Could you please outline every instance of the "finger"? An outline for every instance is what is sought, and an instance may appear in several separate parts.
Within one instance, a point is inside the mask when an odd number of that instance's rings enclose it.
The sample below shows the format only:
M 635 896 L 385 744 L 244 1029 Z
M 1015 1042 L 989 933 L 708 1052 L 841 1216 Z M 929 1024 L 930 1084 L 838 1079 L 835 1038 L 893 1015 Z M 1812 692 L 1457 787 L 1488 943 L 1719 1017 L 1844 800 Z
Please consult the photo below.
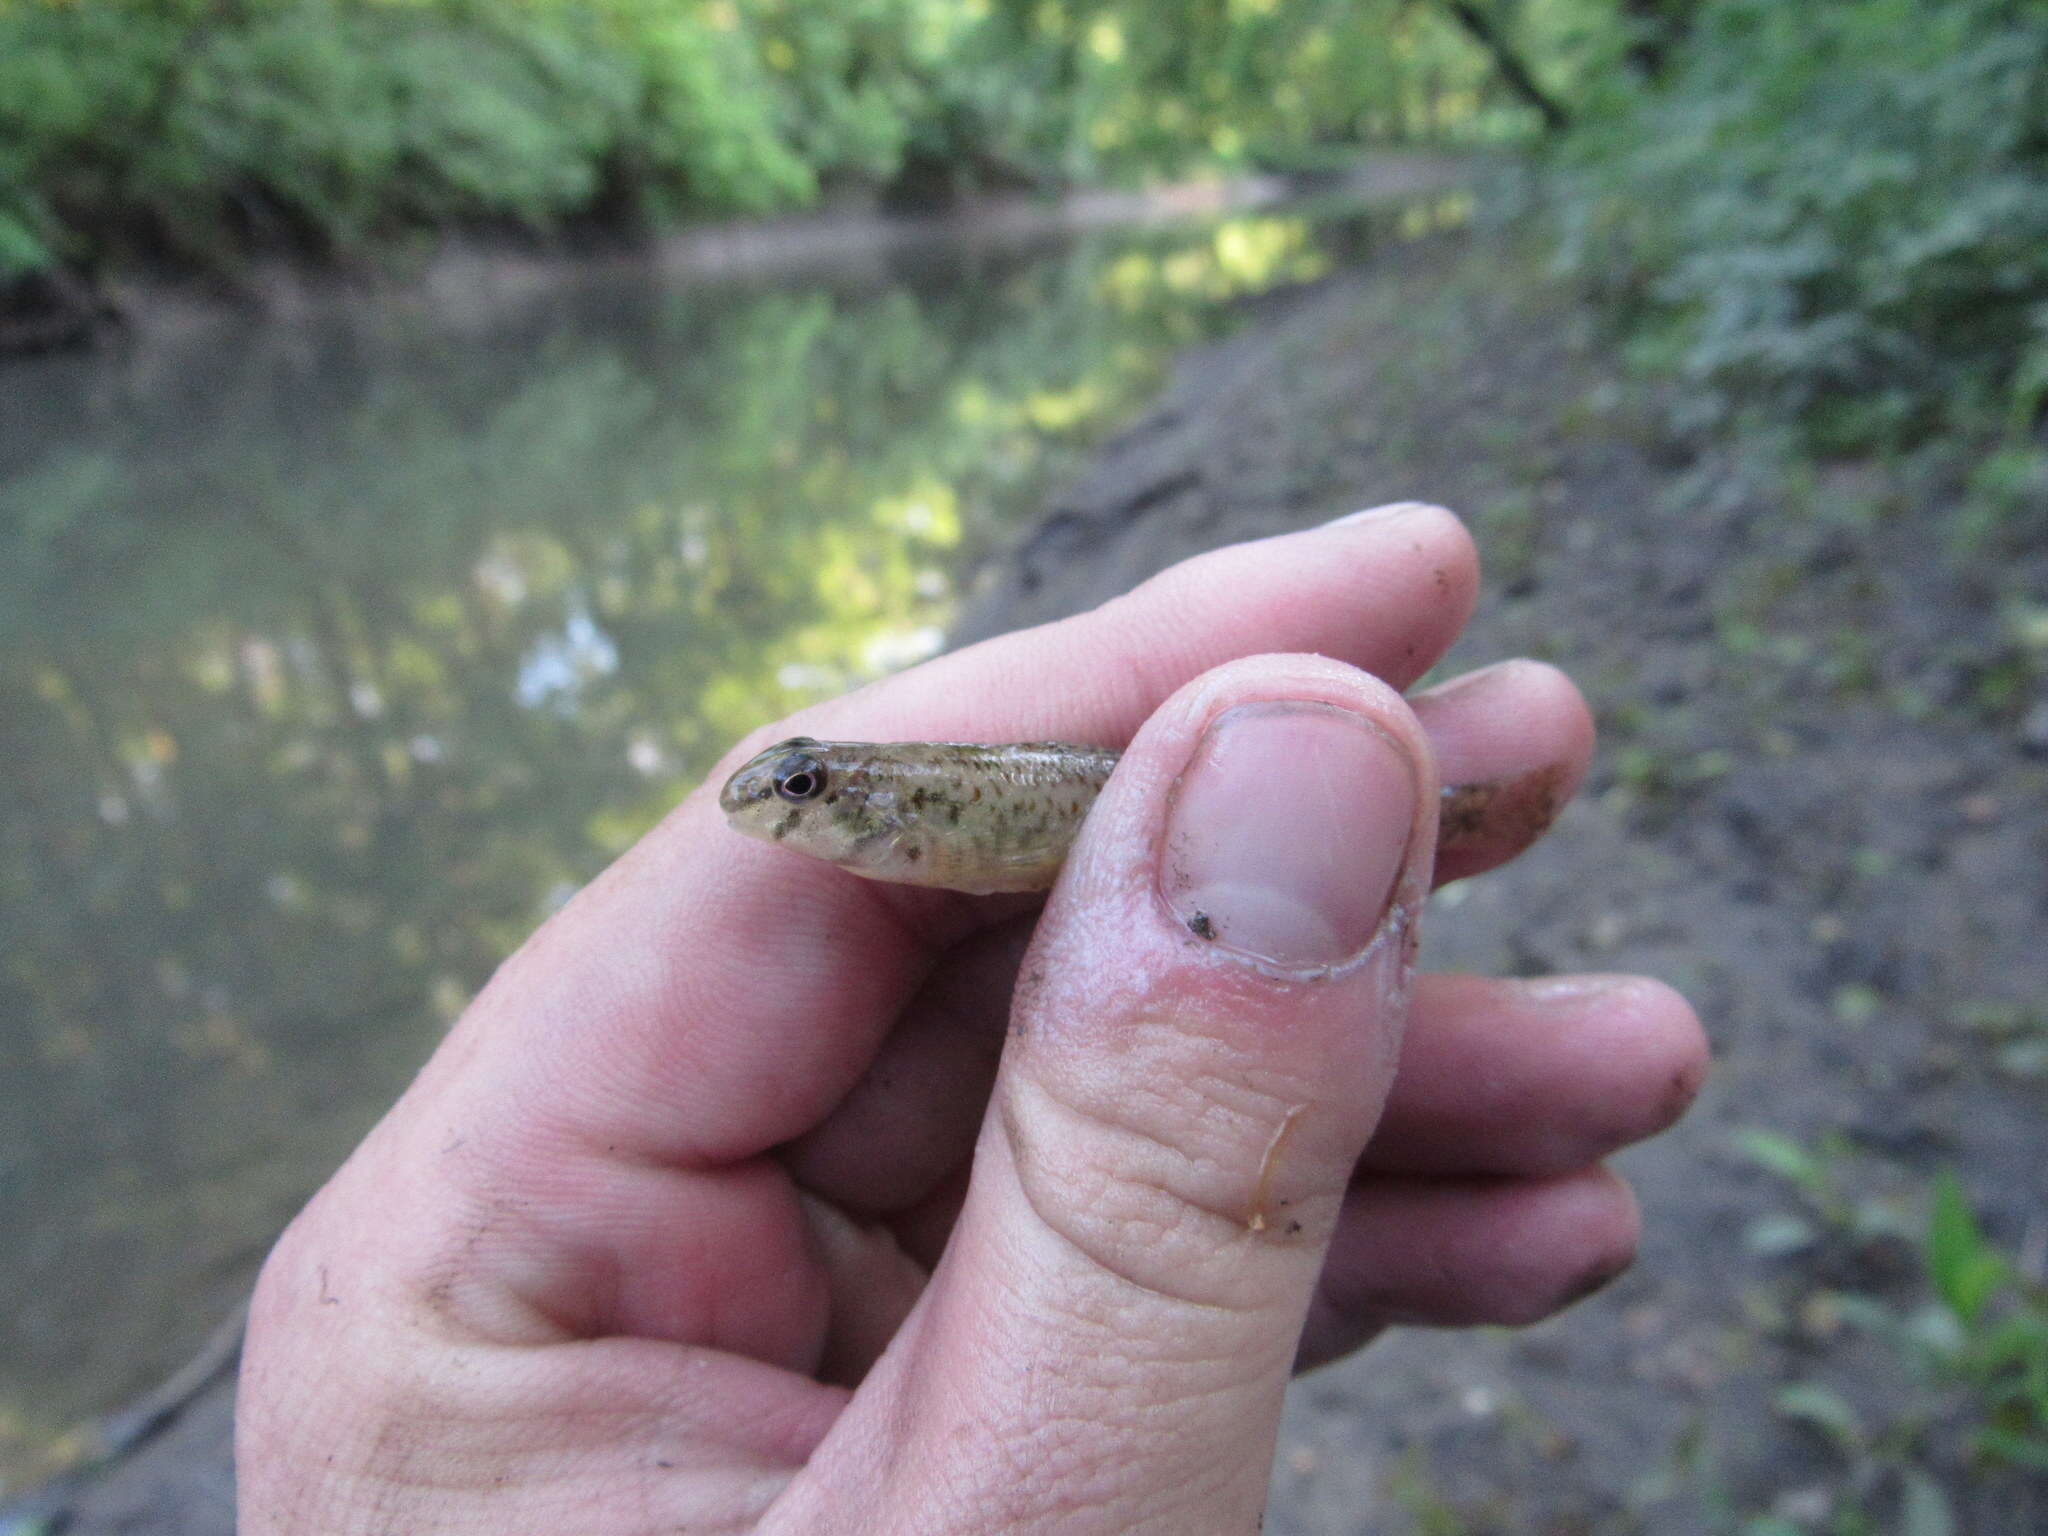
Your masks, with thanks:
M 1710 1061 L 1705 1035 L 1691 1006 L 1671 988 L 1645 977 L 1595 975 L 1524 980 L 1424 974 L 1416 979 L 1399 1070 L 1378 1127 L 1360 1162 L 1360 1174 L 1403 1173 L 1541 1178 L 1583 1169 L 1674 1124 L 1702 1088 Z M 868 1075 L 838 1112 L 791 1150 L 790 1165 L 805 1186 L 864 1217 L 896 1216 L 921 1204 L 965 1162 L 971 1149 L 970 1115 L 976 1119 L 994 1078 L 999 1032 L 987 1009 L 990 995 L 1007 996 L 1027 933 L 1022 924 L 991 931 L 938 973 Z M 921 1215 L 913 1228 L 929 1240 L 910 1249 L 928 1262 L 935 1259 L 945 1231 Z M 871 1155 L 877 1145 L 893 1149 L 887 1160 Z
M 880 1487 L 879 1522 L 900 1530 L 1129 1530 L 1145 1516 L 1159 1529 L 1251 1529 L 1263 1501 L 1281 1394 L 1353 1163 L 1375 1123 L 1397 1058 L 1414 916 L 1427 887 L 1436 801 L 1427 744 L 1406 706 L 1373 678 L 1317 657 L 1260 657 L 1223 668 L 1175 696 L 1139 733 L 1087 823 L 1026 960 L 1009 1044 L 952 1244 L 905 1329 L 784 1500 L 794 1521 Z
M 1689 1106 L 1705 1081 L 1709 1050 L 1695 1013 L 1674 990 L 1648 978 L 1600 975 L 1517 980 L 1431 974 L 1418 979 L 1395 1089 L 1361 1165 L 1366 1172 L 1548 1176 L 1583 1168 L 1671 1126 Z
M 1436 880 L 1440 884 L 1494 868 L 1522 852 L 1543 834 L 1583 779 L 1595 743 L 1592 715 L 1574 684 L 1559 670 L 1534 660 L 1512 659 L 1474 671 L 1412 697 L 1410 702 L 1430 737 L 1445 785 L 1484 788 L 1485 796 L 1447 792 Z
M 826 1120 L 785 1154 L 798 1181 L 824 1198 L 866 1216 L 895 1212 L 919 1201 L 967 1157 L 994 1072 L 994 1061 L 1031 918 L 1007 922 L 991 942 L 966 944 L 943 958 L 861 1080 Z M 1476 873 L 1511 858 L 1539 834 L 1582 777 L 1593 745 L 1591 716 L 1575 687 L 1556 668 L 1520 660 L 1491 665 L 1412 699 L 1447 782 L 1528 784 L 1532 791 L 1485 828 L 1493 836 L 1469 841 L 1440 862 L 1439 879 Z M 1496 1075 L 1512 1085 L 1516 1063 L 1508 1060 Z M 1606 1153 L 1609 1147 L 1567 1164 L 1573 1168 Z M 1547 1034 L 1531 1029 L 1528 1039 L 1541 1042 Z
M 1035 913 L 991 928 L 956 945 L 936 967 L 857 1084 L 818 1127 L 783 1150 L 782 1161 L 801 1186 L 851 1214 L 870 1219 L 898 1214 L 921 1202 L 968 1160 L 997 1073 L 1014 985 L 1037 919 Z
M 1229 546 L 1185 560 L 1089 613 L 964 648 L 793 717 L 809 735 L 861 732 L 979 741 L 1057 739 L 1120 747 L 1170 693 L 1212 667 L 1252 653 L 1299 652 L 1336 657 L 1404 690 L 1440 658 L 1461 632 L 1476 598 L 1479 564 L 1469 535 L 1451 512 L 1424 503 L 1401 503 L 1362 512 L 1315 529 Z M 731 756 L 734 764 L 775 739 L 778 727 L 758 733 Z
M 1376 1179 L 1354 1188 L 1346 1198 L 1302 1339 L 1298 1367 L 1304 1369 L 1356 1349 L 1389 1325 L 1518 1325 L 1538 1321 L 1601 1288 L 1632 1264 L 1640 1232 L 1640 1215 L 1628 1185 L 1606 1169 L 1595 1168 L 1542 1180 Z

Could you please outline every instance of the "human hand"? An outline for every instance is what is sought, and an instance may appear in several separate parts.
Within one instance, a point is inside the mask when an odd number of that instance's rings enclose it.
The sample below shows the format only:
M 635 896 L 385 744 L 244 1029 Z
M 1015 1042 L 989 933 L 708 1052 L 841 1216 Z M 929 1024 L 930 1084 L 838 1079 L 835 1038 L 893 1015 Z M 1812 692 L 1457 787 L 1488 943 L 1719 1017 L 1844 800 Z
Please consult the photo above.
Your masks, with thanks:
M 1592 730 L 1577 692 L 1552 668 L 1514 662 L 1401 701 L 1464 624 L 1478 577 L 1469 539 L 1449 513 L 1412 505 L 1194 558 L 1095 612 L 950 655 L 779 724 L 734 748 L 727 769 L 776 736 L 1132 742 L 1039 917 L 1036 902 L 877 885 L 726 830 L 714 802 L 722 770 L 545 926 L 492 979 L 400 1102 L 281 1238 L 257 1287 L 241 1385 L 237 1452 L 244 1532 L 1250 1531 L 1258 1521 L 1288 1372 L 1356 1346 L 1390 1322 L 1523 1322 L 1549 1314 L 1623 1268 L 1637 1237 L 1632 1197 L 1599 1159 L 1675 1119 L 1702 1080 L 1705 1045 L 1685 1003 L 1652 981 L 1409 977 L 1414 918 L 1429 881 L 1436 782 L 1584 772 Z M 1451 874 L 1513 856 L 1504 844 Z

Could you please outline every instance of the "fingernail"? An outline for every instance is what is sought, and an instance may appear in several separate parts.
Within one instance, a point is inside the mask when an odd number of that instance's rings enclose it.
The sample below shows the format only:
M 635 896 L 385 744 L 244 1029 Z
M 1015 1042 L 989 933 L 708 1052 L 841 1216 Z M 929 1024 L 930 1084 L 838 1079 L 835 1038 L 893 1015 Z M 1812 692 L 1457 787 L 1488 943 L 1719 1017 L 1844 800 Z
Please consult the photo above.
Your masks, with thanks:
M 1539 1002 L 1567 1004 L 1599 999 L 1636 986 L 1636 978 L 1624 975 L 1599 973 L 1579 973 L 1575 974 L 1522 978 L 1514 983 L 1523 996 Z
M 1403 501 L 1359 510 L 1332 519 L 1323 526 L 1336 527 L 1379 521 L 1393 521 L 1420 512 L 1438 512 L 1444 510 L 1432 504 L 1415 501 Z
M 1340 963 L 1364 951 L 1380 928 L 1406 859 L 1416 807 L 1417 771 L 1405 749 L 1366 717 L 1340 706 L 1308 701 L 1270 701 L 1234 706 L 1215 717 L 1173 790 L 1159 875 L 1166 901 L 1191 931 L 1229 950 L 1288 967 L 1323 967 Z
M 1483 694 L 1512 680 L 1523 664 L 1519 658 L 1511 658 L 1475 669 L 1433 686 L 1412 697 L 1417 702 L 1473 694 Z

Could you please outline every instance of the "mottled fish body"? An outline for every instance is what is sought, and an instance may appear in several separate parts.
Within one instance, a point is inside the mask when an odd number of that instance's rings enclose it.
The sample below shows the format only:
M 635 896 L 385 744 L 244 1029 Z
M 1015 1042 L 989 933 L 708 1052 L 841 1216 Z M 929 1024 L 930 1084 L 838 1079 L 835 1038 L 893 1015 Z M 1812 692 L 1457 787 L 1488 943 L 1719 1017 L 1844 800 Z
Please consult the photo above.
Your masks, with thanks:
M 798 737 L 766 749 L 733 775 L 720 793 L 721 808 L 738 831 L 835 863 L 867 878 L 979 893 L 1050 889 L 1082 822 L 1121 755 L 1113 750 L 1050 742 L 1013 744 L 825 742 Z
M 822 859 L 869 879 L 979 893 L 1049 890 L 1084 819 L 1122 754 L 1115 750 L 1052 742 L 1010 744 L 825 742 L 798 736 L 766 749 L 731 776 L 719 798 L 730 825 L 740 832 Z M 1556 814 L 1567 774 L 1562 765 L 1552 765 L 1511 781 L 1445 786 L 1440 809 L 1438 857 L 1478 850 L 1513 850 L 1535 840 Z

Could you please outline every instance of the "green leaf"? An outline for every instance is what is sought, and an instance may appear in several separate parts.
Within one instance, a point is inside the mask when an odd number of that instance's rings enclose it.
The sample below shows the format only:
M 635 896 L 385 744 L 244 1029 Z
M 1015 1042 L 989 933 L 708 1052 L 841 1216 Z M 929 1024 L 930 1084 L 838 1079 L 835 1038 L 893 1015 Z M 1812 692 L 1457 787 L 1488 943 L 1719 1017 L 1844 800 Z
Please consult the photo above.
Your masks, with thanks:
M 2038 1473 L 2048 1474 L 2048 1439 L 2040 1435 L 2024 1435 L 2004 1430 L 1990 1429 L 1981 1432 L 1977 1438 L 1978 1450 L 1989 1458 L 2019 1466 Z
M 35 270 L 50 265 L 52 258 L 48 248 L 27 223 L 0 209 L 0 278 Z
M 1945 1172 L 1937 1182 L 1926 1241 L 1927 1265 L 1938 1296 L 1967 1327 L 1976 1323 L 1990 1297 L 2005 1283 L 2009 1271 L 2003 1258 L 1987 1243 L 1952 1171 Z
M 1751 1162 L 1804 1188 L 1815 1187 L 1823 1177 L 1821 1162 L 1796 1140 L 1780 1133 L 1753 1127 L 1736 1130 L 1733 1139 L 1737 1150 Z
M 1818 1382 L 1800 1382 L 1781 1388 L 1773 1400 L 1774 1409 L 1781 1417 L 1810 1425 L 1821 1432 L 1845 1453 L 1853 1455 L 1862 1445 L 1864 1437 L 1860 1419 L 1852 1405 L 1833 1388 Z
M 2035 1310 L 2022 1309 L 1977 1332 L 1969 1341 L 1972 1362 L 1981 1370 L 1995 1370 L 2008 1367 L 2023 1370 L 2030 1366 L 2048 1380 L 2048 1314 Z

